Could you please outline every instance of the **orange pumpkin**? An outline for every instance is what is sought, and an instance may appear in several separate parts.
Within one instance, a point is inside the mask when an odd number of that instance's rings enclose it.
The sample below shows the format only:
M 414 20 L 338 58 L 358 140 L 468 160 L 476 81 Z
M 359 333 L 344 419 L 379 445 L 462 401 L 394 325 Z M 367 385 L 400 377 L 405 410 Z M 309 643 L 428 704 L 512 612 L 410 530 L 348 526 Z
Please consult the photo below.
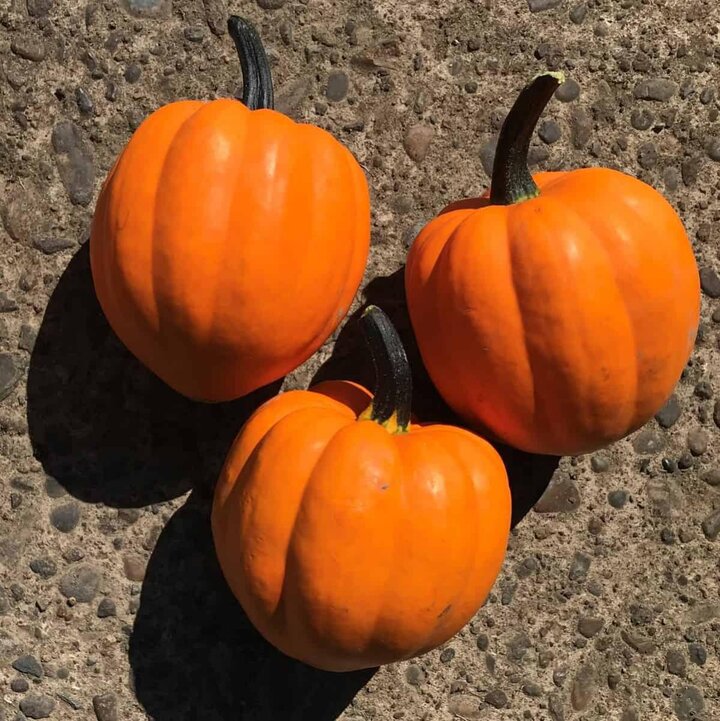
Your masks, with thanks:
M 362 278 L 369 249 L 370 229 L 369 195 L 364 173 L 350 152 L 327 132 L 317 127 L 296 123 L 273 109 L 272 81 L 263 45 L 251 26 L 234 16 L 228 23 L 242 61 L 244 85 L 243 103 L 233 99 L 175 102 L 158 109 L 141 124 L 110 171 L 97 202 L 90 241 L 92 272 L 98 298 L 112 328 L 135 356 L 174 389 L 196 400 L 223 401 L 239 397 L 283 376 L 309 358 L 327 339 L 347 313 Z
M 283 653 L 323 670 L 344 671 L 367 668 L 415 656 L 442 644 L 464 626 L 484 602 L 502 565 L 510 526 L 510 493 L 504 465 L 495 450 L 481 438 L 457 427 L 410 424 L 410 371 L 402 344 L 389 320 L 378 308 L 370 307 L 362 318 L 375 364 L 378 382 L 375 397 L 353 383 L 329 381 L 307 391 L 290 391 L 269 401 L 252 416 L 234 442 L 217 485 L 212 514 L 212 528 L 217 555 L 226 580 L 256 628 Z
M 627 435 L 648 421 L 669 397 L 692 351 L 699 322 L 700 298 L 699 278 L 692 248 L 678 215 L 660 194 L 644 183 L 615 170 L 595 168 L 531 175 L 527 166 L 529 142 L 540 114 L 563 79 L 559 74 L 540 75 L 521 93 L 500 134 L 489 195 L 451 205 L 422 230 L 409 252 L 405 277 L 409 311 L 421 354 L 432 380 L 447 403 L 471 425 L 521 450 L 547 454 L 577 454 L 591 451 Z

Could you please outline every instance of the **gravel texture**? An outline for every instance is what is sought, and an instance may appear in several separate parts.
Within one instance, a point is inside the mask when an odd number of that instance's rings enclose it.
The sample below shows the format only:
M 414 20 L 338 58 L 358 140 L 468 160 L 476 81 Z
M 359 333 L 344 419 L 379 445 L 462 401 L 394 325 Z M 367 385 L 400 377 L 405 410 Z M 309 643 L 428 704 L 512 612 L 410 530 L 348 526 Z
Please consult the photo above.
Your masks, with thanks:
M 0 718 L 186 721 L 242 718 L 248 721 L 305 720 L 595 719 L 709 721 L 720 718 L 720 508 L 718 352 L 720 313 L 720 138 L 718 5 L 700 0 L 419 0 L 247 0 L 129 0 L 117 1 L 8 0 L 0 9 L 0 270 Z M 314 671 L 281 656 L 261 641 L 226 588 L 213 556 L 208 517 L 211 488 L 230 442 L 247 415 L 279 385 L 223 406 L 201 406 L 176 396 L 130 357 L 107 327 L 91 289 L 86 242 L 99 185 L 134 129 L 156 108 L 175 99 L 233 96 L 241 89 L 239 65 L 224 23 L 228 11 L 244 13 L 258 26 L 272 59 L 278 107 L 294 118 L 329 129 L 353 151 L 369 175 L 373 204 L 373 246 L 362 295 L 389 312 L 407 343 L 416 376 L 416 412 L 423 418 L 451 419 L 424 376 L 404 308 L 401 267 L 419 227 L 451 201 L 485 189 L 502 120 L 520 87 L 542 69 L 563 70 L 569 79 L 551 103 L 531 147 L 535 170 L 601 165 L 619 168 L 656 186 L 679 210 L 695 247 L 703 287 L 703 325 L 695 352 L 671 401 L 645 429 L 612 447 L 588 457 L 555 459 L 504 451 L 513 485 L 515 527 L 503 572 L 486 606 L 454 640 L 424 657 L 371 672 L 335 675 Z M 284 381 L 284 388 L 303 387 L 314 378 L 346 377 L 369 382 L 370 372 L 352 319 L 321 351 Z

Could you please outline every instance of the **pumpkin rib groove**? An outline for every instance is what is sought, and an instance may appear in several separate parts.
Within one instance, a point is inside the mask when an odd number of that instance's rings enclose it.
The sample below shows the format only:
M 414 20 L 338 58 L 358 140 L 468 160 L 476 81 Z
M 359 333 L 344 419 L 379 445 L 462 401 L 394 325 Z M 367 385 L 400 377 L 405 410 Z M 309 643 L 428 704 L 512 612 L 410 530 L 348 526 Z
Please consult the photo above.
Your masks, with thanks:
M 287 592 L 291 582 L 295 581 L 293 572 L 298 579 L 301 575 L 299 569 L 300 559 L 296 547 L 296 540 L 299 517 L 306 499 L 318 467 L 328 454 L 337 435 L 351 425 L 352 421 L 348 419 L 347 424 L 339 428 L 329 437 L 324 441 L 324 447 L 317 457 L 303 486 L 302 492 L 294 514 L 293 524 L 289 536 L 285 558 L 286 562 L 283 577 L 282 585 L 279 596 L 278 608 L 282 616 L 284 628 L 292 633 L 294 629 L 306 629 L 308 624 L 290 624 L 288 617 L 288 607 Z M 303 612 L 307 611 L 305 601 L 298 595 L 293 606 L 302 608 Z M 309 642 L 316 646 L 316 641 L 310 637 L 299 641 L 299 648 Z M 298 409 L 293 414 L 302 413 L 307 409 Z
M 476 522 L 472 526 L 474 533 L 472 544 L 467 537 L 463 538 L 465 548 L 471 549 L 467 553 L 462 576 L 466 579 L 453 589 L 452 600 L 446 605 L 452 607 L 449 613 L 438 617 L 435 624 L 424 639 L 411 653 L 411 657 L 421 654 L 437 646 L 444 634 L 443 629 L 454 617 L 452 612 L 456 607 L 459 599 L 464 597 L 470 582 L 471 573 L 476 565 L 478 528 Z M 469 479 L 464 463 L 446 447 L 440 443 L 440 438 L 433 438 L 430 442 L 436 450 L 437 455 L 444 458 L 444 466 L 452 470 L 445 475 L 456 479 L 461 470 L 465 488 L 462 495 L 466 501 L 468 496 L 472 496 L 477 505 L 477 494 L 469 491 L 467 487 Z M 446 511 L 450 505 L 446 490 Z M 444 485 L 447 486 L 447 479 L 444 478 Z
M 624 435 L 630 432 L 636 421 L 639 398 L 638 390 L 641 383 L 641 369 L 638 360 L 638 353 L 639 345 L 637 336 L 638 330 L 635 322 L 630 312 L 626 290 L 622 285 L 616 265 L 605 241 L 605 234 L 597 235 L 586 213 L 593 208 L 583 207 L 583 212 L 578 208 L 571 208 L 570 210 L 579 222 L 587 228 L 588 233 L 587 237 L 592 239 L 608 260 L 609 269 L 612 274 L 615 287 L 622 302 L 623 314 L 626 318 L 630 329 L 630 339 L 632 343 L 632 351 L 627 354 L 626 362 L 632 362 L 634 369 L 633 375 L 635 380 L 632 396 L 632 411 L 622 424 L 620 430 Z M 612 231 L 612 224 L 604 213 L 593 213 L 593 222 L 603 227 L 609 227 Z M 629 211 L 633 209 L 624 202 L 622 207 Z M 639 215 L 635 210 L 633 214 L 640 220 Z

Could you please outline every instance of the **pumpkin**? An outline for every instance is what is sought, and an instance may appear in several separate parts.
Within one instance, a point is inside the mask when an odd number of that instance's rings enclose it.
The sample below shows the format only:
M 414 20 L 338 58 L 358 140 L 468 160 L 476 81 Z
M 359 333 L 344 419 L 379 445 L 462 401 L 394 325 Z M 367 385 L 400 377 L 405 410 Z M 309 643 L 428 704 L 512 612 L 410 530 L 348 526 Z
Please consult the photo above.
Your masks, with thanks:
M 464 626 L 485 600 L 502 565 L 510 527 L 510 493 L 504 465 L 492 446 L 469 431 L 449 426 L 410 423 L 411 372 L 401 341 L 386 315 L 373 305 L 361 316 L 378 376 L 375 396 L 360 386 L 343 381 L 324 381 L 310 390 L 285 392 L 259 408 L 240 432 L 229 453 L 217 484 L 212 511 L 212 529 L 217 556 L 227 582 L 257 630 L 280 651 L 317 668 L 332 671 L 360 670 L 412 657 L 442 644 Z
M 598 449 L 631 433 L 651 418 L 671 395 L 693 348 L 699 323 L 700 299 L 699 277 L 692 249 L 681 220 L 668 202 L 653 187 L 618 171 L 599 167 L 531 175 L 527 163 L 529 143 L 539 117 L 564 77 L 550 72 L 539 76 L 521 92 L 499 135 L 489 194 L 452 204 L 422 229 L 409 252 L 405 272 L 408 309 L 420 352 L 432 381 L 449 406 L 471 426 L 520 450 L 543 454 L 580 454 Z
M 215 402 L 238 398 L 285 375 L 310 357 L 337 327 L 346 314 L 362 279 L 370 241 L 369 192 L 363 171 L 349 150 L 324 129 L 297 123 L 273 109 L 273 89 L 267 57 L 257 33 L 247 22 L 233 15 L 227 24 L 239 51 L 243 74 L 243 99 L 191 100 L 170 103 L 151 114 L 132 136 L 105 181 L 96 206 L 90 241 L 91 268 L 97 295 L 108 322 L 129 350 L 172 388 L 193 399 Z

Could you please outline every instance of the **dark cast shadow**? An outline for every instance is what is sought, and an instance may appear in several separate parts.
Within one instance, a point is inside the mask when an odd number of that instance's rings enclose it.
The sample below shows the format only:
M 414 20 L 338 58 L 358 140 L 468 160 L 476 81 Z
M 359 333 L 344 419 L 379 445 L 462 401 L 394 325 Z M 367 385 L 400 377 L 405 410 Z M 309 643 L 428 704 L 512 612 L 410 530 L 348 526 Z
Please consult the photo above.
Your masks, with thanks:
M 235 402 L 213 405 L 193 402 L 174 392 L 134 358 L 119 341 L 105 319 L 95 295 L 89 265 L 89 250 L 86 243 L 71 260 L 52 294 L 31 355 L 27 389 L 27 419 L 33 451 L 46 473 L 54 477 L 70 494 L 83 501 L 118 507 L 139 507 L 177 497 L 193 487 L 210 492 L 234 436 L 253 410 L 280 389 L 281 380 Z
M 377 277 L 368 284 L 364 291 L 364 303 L 347 322 L 338 336 L 332 355 L 320 368 L 313 379 L 313 383 L 329 380 L 353 380 L 372 390 L 374 381 L 373 370 L 363 339 L 358 319 L 367 305 L 377 305 L 390 317 L 403 342 L 413 374 L 413 413 L 421 420 L 466 427 L 464 423 L 445 403 L 435 388 L 423 363 L 412 328 L 406 305 L 404 283 L 404 267 L 390 275 Z M 560 457 L 531 454 L 497 443 L 492 443 L 504 461 L 509 476 L 512 498 L 512 524 L 513 528 L 526 516 L 545 492 L 560 461 Z
M 334 721 L 375 673 L 376 669 L 341 674 L 319 671 L 282 655 L 256 632 L 226 584 L 215 556 L 210 527 L 210 502 L 206 497 L 193 493 L 183 507 L 175 513 L 162 532 L 148 565 L 129 650 L 136 696 L 153 721 L 230 721 Z

